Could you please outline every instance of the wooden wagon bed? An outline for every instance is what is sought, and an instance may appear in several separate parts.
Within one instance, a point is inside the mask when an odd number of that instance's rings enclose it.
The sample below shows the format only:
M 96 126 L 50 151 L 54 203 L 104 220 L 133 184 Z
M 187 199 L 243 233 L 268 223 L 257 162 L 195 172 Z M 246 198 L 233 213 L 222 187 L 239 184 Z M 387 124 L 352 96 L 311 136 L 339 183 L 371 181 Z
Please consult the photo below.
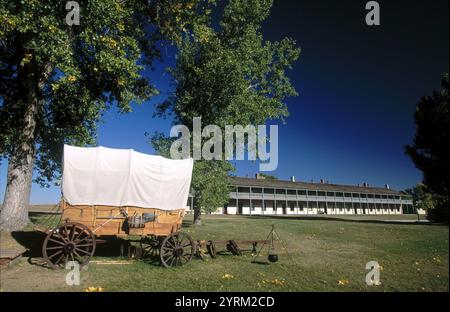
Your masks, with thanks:
M 119 236 L 132 235 L 137 235 L 142 236 L 149 235 L 164 236 L 179 231 L 181 227 L 184 214 L 184 209 L 165 211 L 165 210 L 150 208 L 128 207 L 103 206 L 97 205 L 93 206 L 83 205 L 71 205 L 62 200 L 61 204 L 63 220 L 69 222 L 80 223 L 88 227 L 96 236 L 109 235 Z M 144 213 L 155 213 L 155 221 L 146 223 L 144 228 L 128 228 L 126 215 L 131 216 L 135 214 L 141 215 Z

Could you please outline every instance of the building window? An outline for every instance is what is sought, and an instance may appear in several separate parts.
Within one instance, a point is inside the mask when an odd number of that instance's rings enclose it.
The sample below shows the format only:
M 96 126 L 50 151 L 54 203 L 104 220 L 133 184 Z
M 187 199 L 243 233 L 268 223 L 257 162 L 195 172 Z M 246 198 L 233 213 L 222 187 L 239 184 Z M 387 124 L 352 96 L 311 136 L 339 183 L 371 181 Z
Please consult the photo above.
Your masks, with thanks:
M 308 196 L 317 196 L 317 192 L 315 191 L 309 191 L 307 192 Z
M 360 198 L 367 198 L 367 194 L 360 194 Z
M 311 201 L 309 202 L 308 203 L 308 208 L 313 209 L 317 208 L 317 202 L 315 201 Z
M 262 188 L 251 188 L 251 192 L 257 194 L 261 194 L 262 192 Z
M 306 209 L 307 207 L 307 202 L 301 201 L 303 202 L 299 202 L 299 207 L 300 211 L 303 211 L 305 207 Z
M 317 194 L 319 196 L 320 196 L 324 197 L 326 193 L 322 191 L 318 191 Z
M 306 190 L 299 190 L 297 191 L 298 195 L 305 196 L 306 196 L 307 193 Z
M 333 202 L 327 202 L 327 208 L 330 209 L 334 209 L 335 207 L 335 203 Z
M 343 197 L 343 193 L 341 192 L 336 192 L 335 195 L 337 197 Z
M 238 192 L 241 193 L 250 193 L 250 188 L 248 187 L 238 187 Z
M 288 189 L 287 192 L 288 195 L 294 195 L 295 197 L 296 193 L 296 190 L 294 190 Z
M 286 190 L 284 189 L 276 189 L 276 194 L 285 195 L 286 194 Z
M 263 192 L 266 194 L 274 194 L 274 189 L 272 188 L 264 188 Z
M 295 203 L 293 202 L 289 202 L 289 207 L 291 212 L 293 212 L 295 209 Z
M 357 193 L 353 193 L 352 196 L 354 198 L 359 198 L 360 196 L 361 195 Z
M 334 192 L 327 192 L 327 196 L 330 197 L 334 197 L 335 196 Z
M 351 193 L 345 193 L 344 196 L 348 198 L 352 197 Z

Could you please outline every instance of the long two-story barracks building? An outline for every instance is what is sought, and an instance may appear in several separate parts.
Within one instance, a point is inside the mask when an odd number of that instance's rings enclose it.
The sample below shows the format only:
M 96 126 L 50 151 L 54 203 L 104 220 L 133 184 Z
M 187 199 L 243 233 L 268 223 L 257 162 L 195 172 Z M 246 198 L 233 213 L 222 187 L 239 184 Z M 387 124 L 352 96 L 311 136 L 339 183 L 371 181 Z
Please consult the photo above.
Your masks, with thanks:
M 315 183 L 296 182 L 294 177 L 289 181 L 264 179 L 257 174 L 255 178 L 230 177 L 232 187 L 230 191 L 230 199 L 228 204 L 218 210 L 217 213 L 230 214 L 257 215 L 304 215 L 319 214 L 340 215 L 344 214 L 351 215 L 388 215 L 417 213 L 413 207 L 413 203 L 411 198 L 391 189 L 387 185 L 383 188 L 377 187 L 371 187 L 365 183 L 360 186 L 338 185 L 325 182 Z

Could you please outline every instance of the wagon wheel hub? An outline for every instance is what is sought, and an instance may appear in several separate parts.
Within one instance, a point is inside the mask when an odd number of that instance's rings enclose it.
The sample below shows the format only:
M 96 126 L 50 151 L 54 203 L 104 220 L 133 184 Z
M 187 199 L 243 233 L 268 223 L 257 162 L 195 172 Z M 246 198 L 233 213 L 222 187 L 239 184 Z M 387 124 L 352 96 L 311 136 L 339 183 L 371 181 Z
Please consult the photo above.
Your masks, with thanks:
M 72 242 L 70 242 L 65 245 L 64 244 L 63 250 L 64 248 L 64 253 L 68 254 L 72 253 L 75 248 L 75 244 Z
M 173 254 L 176 257 L 180 257 L 182 256 L 184 252 L 182 247 L 178 246 L 174 249 Z

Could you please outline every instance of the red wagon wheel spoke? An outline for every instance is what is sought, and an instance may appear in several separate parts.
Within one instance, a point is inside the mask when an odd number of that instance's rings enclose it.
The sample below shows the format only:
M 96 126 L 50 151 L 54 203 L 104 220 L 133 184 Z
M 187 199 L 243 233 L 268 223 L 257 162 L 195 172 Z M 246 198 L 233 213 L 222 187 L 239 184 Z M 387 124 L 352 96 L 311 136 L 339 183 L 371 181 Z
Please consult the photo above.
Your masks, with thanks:
M 64 256 L 64 254 L 60 254 L 62 255 L 57 259 L 59 260 L 56 260 L 55 264 L 61 263 L 60 262 Z
M 210 240 L 209 242 L 208 240 L 207 246 L 206 244 L 207 250 L 208 252 L 211 257 L 211 258 L 215 258 L 217 256 L 217 252 L 216 247 L 214 241 Z
M 54 247 L 47 247 L 47 250 L 54 250 L 57 249 L 55 250 L 62 249 L 62 247 L 60 246 L 56 246 Z
M 73 238 L 73 241 L 77 241 L 83 233 L 83 231 L 80 231 L 77 235 L 77 236 Z
M 143 256 L 144 258 L 148 256 L 156 256 L 160 250 L 160 246 L 161 240 L 159 239 L 155 236 L 150 236 L 152 237 L 142 237 L 140 241 L 141 250 L 143 251 Z
M 62 250 L 60 250 L 48 257 L 50 259 L 56 256 L 57 255 L 62 253 Z
M 63 243 L 67 243 L 67 241 L 65 237 L 61 236 L 61 234 L 57 232 L 56 230 L 55 235 L 61 239 Z
M 81 255 L 77 253 L 76 249 L 72 252 L 79 258 L 83 258 L 83 256 L 81 256 Z
M 80 240 L 76 241 L 77 245 L 78 244 L 82 242 L 85 241 L 91 237 L 87 236 L 86 237 Z
M 49 241 L 56 243 L 60 245 L 65 245 L 65 243 L 63 242 L 52 239 L 49 239 Z
M 90 252 L 79 248 L 75 248 L 76 251 L 84 253 L 88 255 L 90 254 Z

